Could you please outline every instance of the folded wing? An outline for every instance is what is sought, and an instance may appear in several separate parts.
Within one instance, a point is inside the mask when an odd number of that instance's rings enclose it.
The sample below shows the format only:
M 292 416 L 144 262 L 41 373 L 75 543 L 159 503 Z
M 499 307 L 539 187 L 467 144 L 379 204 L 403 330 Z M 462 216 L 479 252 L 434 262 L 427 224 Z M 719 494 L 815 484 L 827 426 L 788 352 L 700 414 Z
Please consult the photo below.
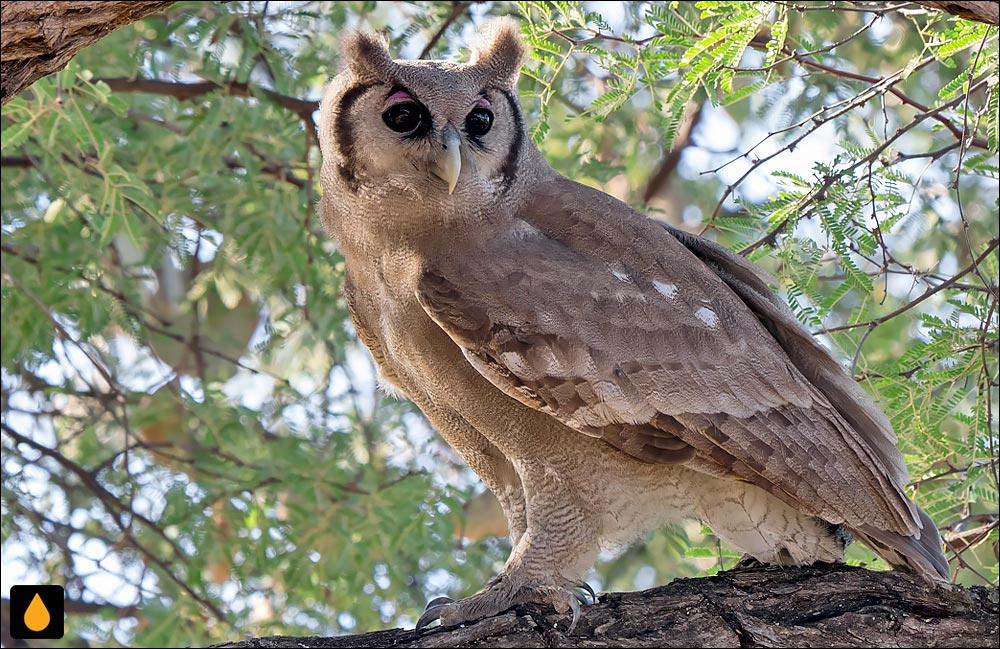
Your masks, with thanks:
M 504 393 L 586 435 L 602 438 L 625 452 L 648 462 L 685 463 L 693 468 L 754 483 L 807 513 L 860 530 L 866 526 L 895 538 L 917 538 L 929 519 L 900 491 L 907 475 L 887 420 L 863 393 L 771 294 L 759 269 L 714 244 L 669 230 L 596 191 L 585 202 L 555 183 L 543 189 L 507 235 L 484 244 L 475 254 L 451 256 L 425 271 L 417 293 L 423 308 L 462 349 L 470 363 Z

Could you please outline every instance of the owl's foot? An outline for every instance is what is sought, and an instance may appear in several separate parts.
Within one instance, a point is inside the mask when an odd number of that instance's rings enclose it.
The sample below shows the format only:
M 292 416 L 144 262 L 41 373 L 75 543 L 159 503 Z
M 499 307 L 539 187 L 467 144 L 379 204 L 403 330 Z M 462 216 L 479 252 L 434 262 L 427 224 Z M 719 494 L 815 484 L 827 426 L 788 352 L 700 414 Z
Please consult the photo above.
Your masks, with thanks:
M 439 597 L 430 601 L 415 625 L 418 632 L 435 620 L 439 620 L 442 626 L 449 627 L 474 622 L 500 614 L 519 604 L 534 603 L 551 606 L 559 613 L 573 612 L 573 616 L 567 633 L 571 633 L 579 620 L 581 605 L 588 603 L 586 593 L 597 603 L 597 597 L 593 589 L 584 582 L 569 582 L 527 583 L 502 573 L 489 582 L 486 589 L 473 596 L 457 601 L 447 597 Z

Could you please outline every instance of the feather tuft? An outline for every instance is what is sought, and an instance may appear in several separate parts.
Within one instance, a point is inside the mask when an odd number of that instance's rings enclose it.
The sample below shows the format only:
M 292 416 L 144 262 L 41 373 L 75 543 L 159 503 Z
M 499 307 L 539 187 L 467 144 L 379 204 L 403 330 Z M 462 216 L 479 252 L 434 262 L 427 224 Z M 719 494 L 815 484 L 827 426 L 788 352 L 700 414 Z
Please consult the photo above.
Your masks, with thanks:
M 516 21 L 508 17 L 491 21 L 483 28 L 481 44 L 474 50 L 471 65 L 486 70 L 488 79 L 495 80 L 504 88 L 514 89 L 522 66 L 527 56 L 527 48 Z

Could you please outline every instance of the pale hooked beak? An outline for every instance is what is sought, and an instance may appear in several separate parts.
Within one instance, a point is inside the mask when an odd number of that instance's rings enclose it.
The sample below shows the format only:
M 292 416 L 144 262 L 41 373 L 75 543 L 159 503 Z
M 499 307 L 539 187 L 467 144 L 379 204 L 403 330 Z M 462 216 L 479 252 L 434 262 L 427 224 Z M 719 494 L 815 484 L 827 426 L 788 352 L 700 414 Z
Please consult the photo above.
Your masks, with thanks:
M 430 170 L 433 174 L 447 183 L 449 194 L 453 193 L 458 181 L 462 165 L 460 146 L 461 141 L 458 133 L 450 124 L 445 126 L 443 135 L 442 150 L 432 162 Z

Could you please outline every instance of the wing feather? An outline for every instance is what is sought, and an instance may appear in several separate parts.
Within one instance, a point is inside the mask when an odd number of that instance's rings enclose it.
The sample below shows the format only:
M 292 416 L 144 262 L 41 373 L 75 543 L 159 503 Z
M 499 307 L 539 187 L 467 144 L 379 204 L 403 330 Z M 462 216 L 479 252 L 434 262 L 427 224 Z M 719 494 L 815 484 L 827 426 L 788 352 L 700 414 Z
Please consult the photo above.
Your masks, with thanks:
M 463 350 L 470 364 L 505 393 L 587 435 L 599 437 L 627 453 L 649 462 L 682 462 L 718 474 L 727 473 L 754 484 L 825 520 L 918 535 L 923 519 L 901 491 L 902 462 L 894 448 L 891 428 L 860 388 L 846 386 L 829 364 L 835 364 L 782 310 L 753 266 L 702 243 L 685 245 L 675 234 L 596 191 L 584 200 L 569 197 L 564 186 L 545 187 L 521 216 L 538 235 L 494 238 L 474 255 L 453 255 L 426 268 L 417 293 L 422 307 Z M 806 352 L 790 352 L 783 346 L 801 340 L 810 340 Z

